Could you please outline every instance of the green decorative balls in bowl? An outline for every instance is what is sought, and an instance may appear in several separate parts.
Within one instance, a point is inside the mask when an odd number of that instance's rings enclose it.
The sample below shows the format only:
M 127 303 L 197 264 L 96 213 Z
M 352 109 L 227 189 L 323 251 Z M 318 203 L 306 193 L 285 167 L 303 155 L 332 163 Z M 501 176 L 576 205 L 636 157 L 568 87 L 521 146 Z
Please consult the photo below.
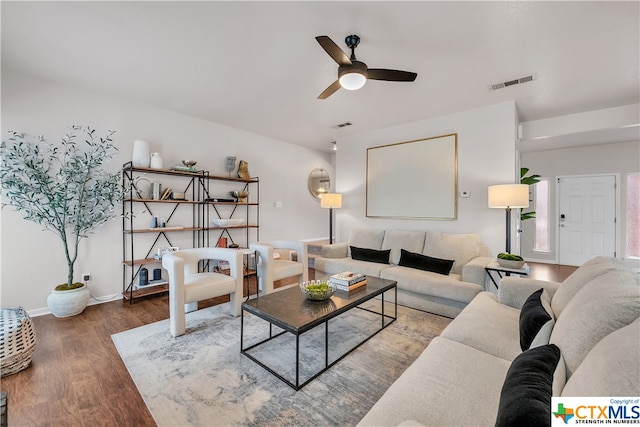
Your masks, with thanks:
M 505 268 L 518 269 L 522 268 L 524 264 L 524 260 L 521 256 L 513 254 L 507 253 L 500 253 L 497 257 L 497 261 L 499 265 Z
M 300 283 L 299 287 L 302 292 L 308 300 L 317 301 L 323 301 L 327 300 L 335 293 L 336 289 L 335 285 L 325 280 L 313 280 L 309 281 Z

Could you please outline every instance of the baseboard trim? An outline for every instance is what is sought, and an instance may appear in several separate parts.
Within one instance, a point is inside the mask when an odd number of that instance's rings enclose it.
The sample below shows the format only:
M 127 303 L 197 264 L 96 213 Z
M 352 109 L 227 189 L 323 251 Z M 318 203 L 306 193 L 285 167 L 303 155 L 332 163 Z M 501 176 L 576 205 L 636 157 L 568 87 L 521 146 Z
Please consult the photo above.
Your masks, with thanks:
M 116 294 L 108 295 L 101 297 L 96 298 L 96 297 L 91 296 L 87 306 L 100 304 L 114 301 L 117 299 L 122 299 L 122 293 L 118 293 Z M 38 308 L 39 309 L 28 310 L 27 313 L 30 317 L 36 317 L 44 315 L 51 314 L 50 310 L 46 307 Z

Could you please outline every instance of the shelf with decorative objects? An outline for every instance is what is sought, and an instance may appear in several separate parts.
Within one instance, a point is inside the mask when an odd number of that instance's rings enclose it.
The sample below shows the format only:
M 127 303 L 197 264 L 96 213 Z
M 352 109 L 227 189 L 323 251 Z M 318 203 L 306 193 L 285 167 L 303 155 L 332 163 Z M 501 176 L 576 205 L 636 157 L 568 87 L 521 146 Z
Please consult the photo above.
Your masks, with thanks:
M 186 243 L 192 247 L 197 247 L 203 231 L 202 222 L 204 207 L 201 201 L 207 171 L 183 171 L 134 166 L 129 162 L 123 165 L 122 172 L 123 184 L 129 191 L 122 204 L 123 260 L 123 298 L 131 303 L 136 299 L 168 292 L 167 282 L 162 276 L 166 274 L 161 268 L 162 256 L 155 256 L 155 251 L 160 255 L 165 247 L 172 248 L 176 247 L 173 239 L 190 232 L 192 238 Z M 171 184 L 162 188 L 164 183 L 159 183 L 160 179 L 171 179 Z M 154 267 L 150 276 L 148 268 Z M 174 192 L 171 187 L 181 189 Z M 138 237 L 143 235 L 149 236 L 144 238 Z
M 259 178 L 240 178 L 225 176 L 209 175 L 206 179 L 205 197 L 204 201 L 206 205 L 204 227 L 207 232 L 205 237 L 210 238 L 209 231 L 216 231 L 214 238 L 205 242 L 206 246 L 248 247 L 250 242 L 259 241 L 259 207 L 260 193 Z M 235 184 L 242 184 L 240 189 L 230 190 Z
M 132 303 L 135 299 L 168 293 L 168 285 L 163 276 L 167 274 L 161 267 L 163 252 L 187 247 L 226 246 L 246 249 L 251 242 L 259 240 L 259 179 L 211 175 L 205 170 L 195 171 L 192 165 L 181 170 L 169 169 L 158 169 L 134 166 L 129 162 L 122 167 L 123 185 L 130 190 L 122 205 L 123 259 L 123 298 Z M 172 182 L 167 188 L 155 180 L 164 177 Z M 213 197 L 214 192 L 226 191 L 224 197 Z M 147 270 L 155 264 L 152 280 Z M 219 235 L 210 238 L 210 233 L 220 231 Z M 201 269 L 211 268 L 210 264 L 202 264 Z M 241 183 L 242 189 L 229 190 L 235 187 Z M 176 193 L 170 187 L 182 189 Z M 163 209 L 161 216 L 154 213 Z M 174 244 L 180 239 L 181 246 Z M 185 238 L 190 233 L 192 239 Z

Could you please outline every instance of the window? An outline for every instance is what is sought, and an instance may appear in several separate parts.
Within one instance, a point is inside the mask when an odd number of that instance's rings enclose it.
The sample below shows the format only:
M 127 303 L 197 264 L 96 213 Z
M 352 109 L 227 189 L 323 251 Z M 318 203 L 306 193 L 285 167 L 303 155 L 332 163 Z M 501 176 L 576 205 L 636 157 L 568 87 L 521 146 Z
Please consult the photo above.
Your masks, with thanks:
M 546 178 L 540 178 L 539 182 L 533 185 L 534 189 L 535 223 L 535 238 L 534 251 L 550 251 L 549 238 L 549 180 Z
M 640 174 L 631 174 L 627 176 L 627 191 L 626 193 L 627 203 L 626 234 L 626 249 L 625 256 L 628 257 L 640 258 Z

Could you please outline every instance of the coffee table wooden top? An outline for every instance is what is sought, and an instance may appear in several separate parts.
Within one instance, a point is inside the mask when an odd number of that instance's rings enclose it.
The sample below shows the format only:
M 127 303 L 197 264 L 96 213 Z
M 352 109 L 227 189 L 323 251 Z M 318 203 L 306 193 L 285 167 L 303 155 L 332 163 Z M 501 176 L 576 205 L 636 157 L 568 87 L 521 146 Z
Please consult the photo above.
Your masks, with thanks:
M 294 334 L 300 334 L 381 294 L 396 287 L 396 281 L 367 276 L 367 285 L 351 292 L 336 291 L 332 297 L 325 301 L 308 301 L 297 286 L 279 291 L 247 301 L 242 304 L 242 309 L 268 321 Z

